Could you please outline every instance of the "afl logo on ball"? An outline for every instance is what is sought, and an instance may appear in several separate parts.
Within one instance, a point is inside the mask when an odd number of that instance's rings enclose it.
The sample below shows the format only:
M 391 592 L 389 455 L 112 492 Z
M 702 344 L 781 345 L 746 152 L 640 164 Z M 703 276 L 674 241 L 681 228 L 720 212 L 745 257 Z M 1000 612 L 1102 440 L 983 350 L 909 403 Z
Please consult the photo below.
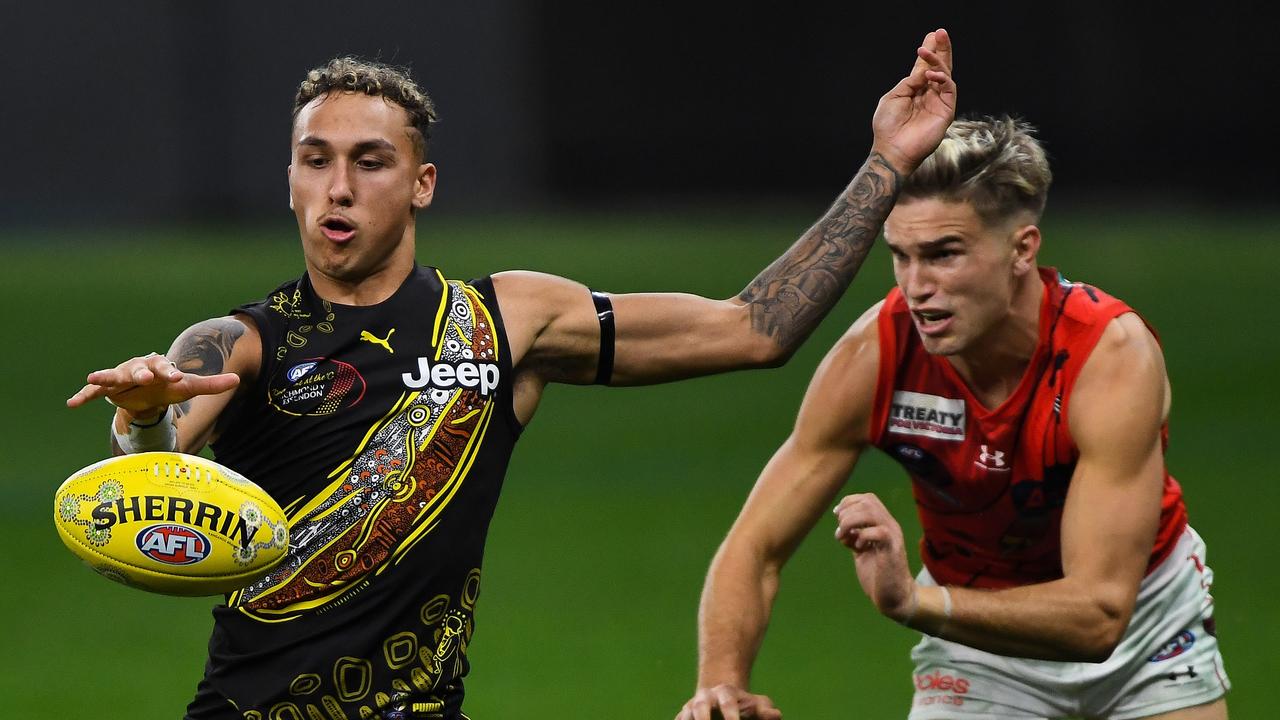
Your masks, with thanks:
M 169 565 L 189 565 L 199 562 L 207 557 L 211 547 L 209 539 L 197 530 L 182 525 L 172 524 L 158 524 L 147 527 L 140 531 L 136 537 L 136 545 L 142 554 L 158 562 Z

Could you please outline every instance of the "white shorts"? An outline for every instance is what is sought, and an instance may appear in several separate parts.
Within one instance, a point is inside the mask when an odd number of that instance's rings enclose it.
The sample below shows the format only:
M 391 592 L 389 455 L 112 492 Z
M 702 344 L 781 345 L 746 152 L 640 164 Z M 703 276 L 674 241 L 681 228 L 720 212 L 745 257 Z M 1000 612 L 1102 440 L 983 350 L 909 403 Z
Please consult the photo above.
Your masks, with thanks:
M 912 651 L 915 691 L 909 720 L 989 718 L 1043 719 L 1081 717 L 1123 720 L 1145 717 L 1212 702 L 1226 693 L 1230 686 L 1218 648 L 1213 620 L 1212 571 L 1204 564 L 1205 547 L 1201 538 L 1188 526 L 1170 555 L 1141 583 L 1133 616 L 1123 639 L 1110 658 L 1102 663 L 1058 662 L 1004 657 L 926 635 Z M 926 569 L 917 577 L 920 584 L 936 584 Z

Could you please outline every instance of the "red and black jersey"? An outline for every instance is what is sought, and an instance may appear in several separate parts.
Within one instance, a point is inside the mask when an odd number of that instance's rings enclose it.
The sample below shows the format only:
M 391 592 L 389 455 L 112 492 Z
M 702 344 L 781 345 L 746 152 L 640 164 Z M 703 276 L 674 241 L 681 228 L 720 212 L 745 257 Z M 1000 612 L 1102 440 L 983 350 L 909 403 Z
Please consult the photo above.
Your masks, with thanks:
M 980 403 L 945 357 L 930 355 L 922 346 L 903 294 L 896 288 L 889 293 L 878 316 L 880 362 L 870 441 L 902 465 L 910 475 L 923 531 L 921 553 L 924 564 L 938 583 L 997 589 L 1061 578 L 1060 529 L 1062 510 L 1079 454 L 1068 425 L 1072 389 L 1089 355 L 1110 321 L 1132 311 L 1128 305 L 1089 285 L 1069 282 L 1051 268 L 1040 268 L 1045 287 L 1039 318 L 1039 343 L 1018 387 L 1000 406 L 989 410 Z M 1179 483 L 1165 471 L 1160 527 L 1149 559 L 1148 572 L 1169 554 L 1187 521 Z M 1167 426 L 1162 429 L 1162 440 L 1167 446 Z

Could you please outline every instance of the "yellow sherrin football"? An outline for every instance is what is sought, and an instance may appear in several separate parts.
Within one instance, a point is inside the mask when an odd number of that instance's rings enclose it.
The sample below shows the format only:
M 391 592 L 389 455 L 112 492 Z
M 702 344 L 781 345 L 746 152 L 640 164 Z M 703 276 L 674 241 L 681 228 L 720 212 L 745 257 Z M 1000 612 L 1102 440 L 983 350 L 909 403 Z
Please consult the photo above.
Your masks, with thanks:
M 55 493 L 54 521 L 63 543 L 98 574 L 129 586 L 162 594 L 193 596 L 222 594 L 244 587 L 282 561 L 288 545 L 288 525 L 282 508 L 260 487 L 227 467 L 201 457 L 173 452 L 154 452 L 118 456 L 96 463 L 72 474 Z

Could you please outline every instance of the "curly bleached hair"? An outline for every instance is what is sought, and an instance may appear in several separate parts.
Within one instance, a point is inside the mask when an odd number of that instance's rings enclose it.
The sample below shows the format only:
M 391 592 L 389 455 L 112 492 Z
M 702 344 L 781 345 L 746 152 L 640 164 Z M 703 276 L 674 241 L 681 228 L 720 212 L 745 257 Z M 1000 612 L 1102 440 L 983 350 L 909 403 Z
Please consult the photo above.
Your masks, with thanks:
M 952 123 L 939 147 L 905 180 L 900 195 L 902 199 L 937 198 L 952 202 L 965 201 L 970 203 L 985 223 L 994 224 L 1028 211 L 1038 220 L 1044 209 L 1052 177 L 1045 151 L 1035 136 L 1036 128 L 1019 119 L 1003 116 L 958 120 Z
M 372 96 L 379 96 L 403 108 L 407 113 L 410 124 L 417 132 L 411 136 L 422 160 L 426 159 L 431 126 L 437 119 L 435 106 L 428 94 L 419 88 L 410 76 L 408 70 L 350 56 L 333 58 L 322 66 L 310 70 L 299 86 L 295 97 L 292 115 L 294 123 L 302 108 L 314 99 L 332 92 L 360 92 Z

